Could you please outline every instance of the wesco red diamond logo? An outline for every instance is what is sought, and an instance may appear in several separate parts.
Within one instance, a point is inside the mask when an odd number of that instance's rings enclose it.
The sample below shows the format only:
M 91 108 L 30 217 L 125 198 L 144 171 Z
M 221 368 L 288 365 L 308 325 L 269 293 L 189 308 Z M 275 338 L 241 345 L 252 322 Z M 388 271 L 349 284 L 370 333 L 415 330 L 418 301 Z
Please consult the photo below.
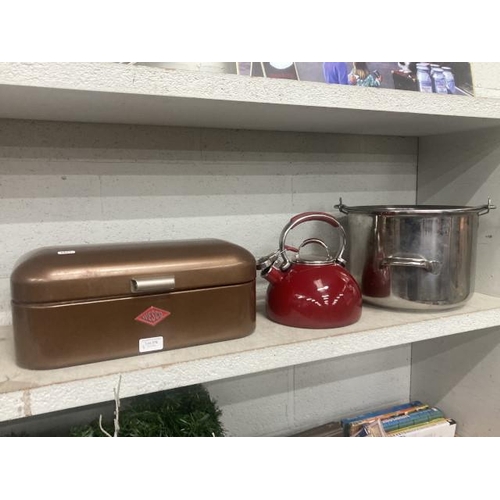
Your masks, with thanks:
M 151 326 L 155 326 L 169 316 L 172 313 L 153 306 L 151 306 L 135 318 L 135 320 L 149 325 Z

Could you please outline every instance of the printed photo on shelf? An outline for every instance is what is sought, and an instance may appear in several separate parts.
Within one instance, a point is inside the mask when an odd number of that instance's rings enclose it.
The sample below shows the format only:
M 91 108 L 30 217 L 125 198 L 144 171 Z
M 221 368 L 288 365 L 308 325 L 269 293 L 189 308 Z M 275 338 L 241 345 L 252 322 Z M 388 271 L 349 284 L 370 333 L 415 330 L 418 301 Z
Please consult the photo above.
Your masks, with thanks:
M 299 80 L 296 67 L 294 62 L 261 62 L 265 76 L 271 78 L 277 78 Z
M 259 77 L 264 77 L 264 75 L 262 65 L 260 62 L 251 62 L 250 65 L 250 76 Z
M 351 86 L 380 88 L 429 93 L 470 96 L 474 96 L 471 68 L 471 64 L 467 62 L 188 62 L 137 62 L 132 64 L 153 66 L 167 70 L 176 70 L 232 74 L 249 77 L 284 79 Z
M 296 63 L 292 62 L 239 62 L 237 64 L 237 74 L 247 76 L 258 77 L 279 78 L 284 79 L 299 80 Z
M 265 62 L 260 63 L 252 62 L 237 62 L 237 75 L 250 76 L 258 76 L 272 78 L 285 78 L 304 81 L 309 81 L 343 85 L 383 88 L 431 93 L 474 96 L 470 63 L 466 62 L 302 62 L 285 63 Z

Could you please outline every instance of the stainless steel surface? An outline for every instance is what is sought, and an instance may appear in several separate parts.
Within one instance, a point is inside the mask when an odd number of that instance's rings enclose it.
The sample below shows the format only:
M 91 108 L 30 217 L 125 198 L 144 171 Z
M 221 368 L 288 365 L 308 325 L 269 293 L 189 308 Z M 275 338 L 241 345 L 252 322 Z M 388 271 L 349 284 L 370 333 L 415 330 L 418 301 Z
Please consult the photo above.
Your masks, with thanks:
M 131 290 L 134 293 L 157 292 L 171 291 L 175 289 L 175 276 L 166 276 L 168 277 L 146 278 L 133 278 L 130 280 Z
M 401 309 L 446 309 L 463 305 L 470 297 L 474 290 L 477 232 L 479 217 L 494 207 L 489 199 L 487 205 L 476 207 L 456 207 L 416 206 L 414 211 L 410 206 L 402 207 L 377 206 L 373 207 L 348 207 L 340 201 L 338 209 L 348 215 L 348 245 L 349 249 L 348 268 L 360 285 L 364 301 L 380 306 Z
M 418 267 L 422 268 L 431 273 L 436 275 L 439 274 L 442 266 L 440 262 L 434 260 L 430 261 L 422 258 L 404 257 L 391 256 L 381 260 L 380 266 L 383 266 Z
M 479 215 L 485 215 L 492 209 L 497 209 L 492 203 L 489 197 L 487 204 L 474 207 L 448 206 L 442 205 L 405 205 L 383 206 L 379 205 L 367 206 L 348 206 L 343 203 L 341 197 L 339 203 L 333 207 L 347 215 L 351 213 L 356 213 L 378 215 L 405 215 L 409 216 L 430 215 L 458 215 L 470 213 L 476 213 Z
M 316 238 L 308 238 L 301 243 L 298 249 L 295 259 L 296 262 L 306 263 L 313 264 L 319 264 L 327 262 L 333 262 L 334 258 L 331 256 L 329 248 L 323 240 Z M 321 259 L 311 258 L 304 258 L 300 256 L 300 252 L 303 247 L 311 245 L 312 244 L 316 244 L 324 248 L 326 252 L 326 257 Z
M 280 253 L 278 249 L 277 251 L 271 253 L 256 260 L 256 269 L 261 271 L 261 276 L 266 276 L 275 263 L 280 257 Z
M 300 214 L 292 218 L 288 224 L 283 229 L 280 235 L 279 242 L 279 251 L 283 261 L 281 266 L 281 270 L 285 271 L 293 264 L 287 254 L 286 237 L 292 229 L 305 222 L 312 221 L 320 221 L 328 223 L 333 227 L 339 230 L 340 236 L 340 246 L 335 256 L 331 260 L 313 261 L 303 261 L 312 264 L 318 265 L 325 264 L 329 264 L 333 261 L 343 264 L 345 263 L 342 257 L 346 247 L 347 237 L 343 228 L 333 216 L 326 213 L 313 212 Z
M 492 203 L 490 198 L 488 198 L 488 204 L 483 207 L 478 207 L 482 209 L 478 212 L 478 215 L 484 215 L 488 213 L 492 209 L 496 209 L 497 207 L 493 204 Z

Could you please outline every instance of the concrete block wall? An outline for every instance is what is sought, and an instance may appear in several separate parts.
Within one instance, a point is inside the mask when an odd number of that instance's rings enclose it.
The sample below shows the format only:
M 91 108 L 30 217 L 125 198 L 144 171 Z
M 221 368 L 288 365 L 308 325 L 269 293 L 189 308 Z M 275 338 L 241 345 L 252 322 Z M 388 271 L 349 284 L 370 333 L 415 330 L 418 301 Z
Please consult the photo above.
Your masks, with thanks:
M 285 369 L 211 383 L 206 386 L 223 411 L 223 423 L 229 436 L 286 436 L 368 409 L 409 400 L 410 364 L 410 346 L 399 346 L 392 348 L 292 367 Z
M 189 238 L 216 237 L 232 241 L 247 248 L 257 257 L 275 250 L 281 229 L 293 214 L 307 210 L 331 211 L 341 195 L 348 204 L 398 202 L 415 199 L 416 169 L 416 139 L 385 137 L 238 131 L 138 126 L 35 122 L 0 120 L 0 237 L 3 243 L 0 264 L 0 324 L 10 324 L 9 277 L 17 259 L 27 251 L 41 246 Z M 298 239 L 304 233 L 298 228 Z
M 217 237 L 241 244 L 258 257 L 275 250 L 280 231 L 292 215 L 302 211 L 320 210 L 335 213 L 333 206 L 341 195 L 347 204 L 406 203 L 416 199 L 417 138 L 196 129 L 140 126 L 37 122 L 0 120 L 0 237 L 2 241 L 0 265 L 0 324 L 10 324 L 9 277 L 17 259 L 27 251 L 41 246 L 189 238 Z M 209 389 L 221 406 L 229 435 L 281 435 L 301 430 L 363 408 L 409 399 L 410 346 L 397 348 L 209 384 Z M 290 242 L 298 241 L 323 229 L 315 224 L 297 229 Z M 267 284 L 259 278 L 258 291 L 261 300 Z
M 477 97 L 500 98 L 500 80 L 499 76 L 500 70 L 500 62 L 472 62 L 471 66 L 475 96 Z

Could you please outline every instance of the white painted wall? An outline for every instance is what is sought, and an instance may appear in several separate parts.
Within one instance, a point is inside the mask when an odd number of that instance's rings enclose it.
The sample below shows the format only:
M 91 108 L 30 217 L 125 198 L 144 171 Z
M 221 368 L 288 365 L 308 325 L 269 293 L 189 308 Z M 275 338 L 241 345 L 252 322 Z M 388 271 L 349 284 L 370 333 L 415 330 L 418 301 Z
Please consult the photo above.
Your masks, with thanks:
M 410 350 L 409 346 L 398 347 L 320 362 L 296 366 L 290 368 L 207 384 L 207 388 L 223 410 L 223 423 L 230 436 L 287 436 L 346 416 L 366 409 L 388 405 L 409 400 Z
M 440 407 L 449 415 L 456 419 L 458 433 L 463 436 L 500 436 L 500 400 L 498 388 L 500 381 L 500 330 L 496 328 L 481 332 L 417 343 L 412 346 L 411 398 L 427 401 Z M 487 131 L 421 138 L 419 143 L 418 188 L 418 202 L 466 205 L 482 205 L 490 197 L 500 207 L 500 130 Z M 500 209 L 496 209 L 479 219 L 476 289 L 485 294 L 500 296 Z M 477 96 L 500 98 L 500 63 L 478 63 L 473 66 Z
M 332 212 L 341 195 L 347 204 L 378 203 L 401 203 L 415 200 L 417 138 L 383 137 L 169 128 L 160 127 L 23 122 L 4 120 L 0 122 L 0 238 L 2 242 L 0 264 L 0 322 L 10 324 L 9 277 L 17 258 L 31 249 L 48 245 L 210 237 L 218 237 L 243 245 L 258 257 L 276 249 L 280 231 L 292 215 L 302 211 L 318 210 Z M 221 405 L 227 430 L 232 435 L 273 435 L 291 433 L 363 408 L 409 399 L 409 345 L 394 349 L 209 384 L 209 389 Z M 320 227 L 299 228 L 290 241 L 301 239 Z M 267 284 L 259 277 L 259 296 L 261 300 Z
M 471 64 L 474 88 L 476 97 L 481 97 L 500 98 L 500 80 L 499 76 L 500 70 L 500 62 L 476 62 Z
M 258 257 L 276 249 L 280 230 L 294 213 L 307 210 L 331 211 L 341 195 L 347 203 L 401 202 L 415 198 L 416 168 L 416 139 L 318 134 L 229 131 L 136 126 L 70 124 L 0 120 L 0 238 L 2 242 L 0 265 L 0 324 L 10 324 L 9 277 L 17 259 L 27 251 L 41 246 L 189 238 L 217 237 L 241 244 Z

